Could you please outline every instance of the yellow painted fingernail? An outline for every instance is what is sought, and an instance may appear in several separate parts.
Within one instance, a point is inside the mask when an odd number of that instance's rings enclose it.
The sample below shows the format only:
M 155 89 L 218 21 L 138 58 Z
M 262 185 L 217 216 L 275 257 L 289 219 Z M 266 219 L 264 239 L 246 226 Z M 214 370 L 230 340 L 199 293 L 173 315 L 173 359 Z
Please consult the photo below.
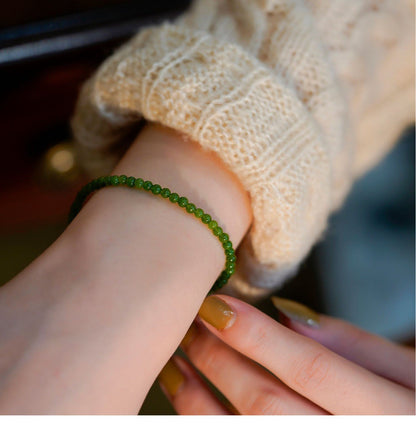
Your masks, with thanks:
M 306 306 L 294 301 L 273 296 L 271 299 L 275 307 L 282 313 L 290 319 L 296 322 L 307 325 L 311 327 L 320 328 L 320 319 L 319 314 Z
M 163 368 L 160 373 L 158 377 L 160 383 L 166 390 L 170 396 L 174 396 L 178 391 L 185 381 L 185 377 L 184 376 L 179 368 L 171 358 Z
M 198 330 L 195 324 L 193 323 L 192 323 L 185 335 L 181 343 L 180 344 L 181 347 L 185 349 L 188 347 L 195 338 L 197 334 Z
M 235 314 L 231 307 L 223 300 L 216 296 L 208 296 L 204 301 L 199 310 L 198 315 L 205 321 L 213 326 L 219 330 L 223 330 L 230 327 L 234 323 L 235 319 Z

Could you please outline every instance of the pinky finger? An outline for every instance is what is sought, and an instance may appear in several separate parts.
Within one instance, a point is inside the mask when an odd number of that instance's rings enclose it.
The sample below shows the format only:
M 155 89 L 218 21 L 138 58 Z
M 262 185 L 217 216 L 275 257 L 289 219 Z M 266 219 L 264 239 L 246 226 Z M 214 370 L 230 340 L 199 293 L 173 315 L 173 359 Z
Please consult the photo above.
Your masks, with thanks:
M 186 361 L 178 356 L 173 356 L 167 363 L 160 373 L 158 379 L 162 389 L 172 404 L 178 414 L 183 415 L 229 415 L 230 413 L 213 394 L 208 387 Z

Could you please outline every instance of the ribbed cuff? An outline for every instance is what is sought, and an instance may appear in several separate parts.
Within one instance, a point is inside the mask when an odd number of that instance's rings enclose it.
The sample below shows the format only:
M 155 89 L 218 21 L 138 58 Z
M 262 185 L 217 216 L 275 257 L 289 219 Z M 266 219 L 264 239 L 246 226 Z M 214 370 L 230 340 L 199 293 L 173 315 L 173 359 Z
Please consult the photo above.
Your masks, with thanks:
M 73 121 L 74 134 L 87 161 L 86 167 L 94 165 L 94 173 L 107 172 L 117 157 L 109 155 L 113 147 L 142 119 L 157 122 L 186 134 L 204 148 L 214 151 L 240 180 L 252 197 L 253 225 L 243 241 L 237 264 L 238 278 L 253 286 L 271 289 L 281 284 L 283 278 L 292 273 L 324 229 L 331 202 L 331 167 L 329 149 L 316 123 L 296 94 L 295 89 L 282 81 L 268 68 L 237 45 L 223 42 L 207 33 L 179 26 L 166 24 L 159 27 L 144 30 L 104 63 L 96 74 L 83 89 Z M 105 169 L 99 169 L 100 157 L 106 157 Z

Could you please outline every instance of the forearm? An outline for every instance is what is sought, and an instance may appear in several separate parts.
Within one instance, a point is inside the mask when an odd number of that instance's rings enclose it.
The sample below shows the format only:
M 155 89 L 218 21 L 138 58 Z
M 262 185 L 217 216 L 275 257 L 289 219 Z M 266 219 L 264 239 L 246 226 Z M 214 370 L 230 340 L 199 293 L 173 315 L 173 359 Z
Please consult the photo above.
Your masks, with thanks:
M 224 265 L 224 254 L 220 244 L 205 226 L 170 202 L 145 192 L 117 188 L 102 190 L 94 195 L 63 235 L 35 262 L 0 291 L 0 320 L 3 328 L 0 337 L 2 356 L 0 364 L 0 407 L 3 412 L 88 413 L 135 413 L 158 372 L 175 349 L 195 315 L 204 297 Z M 221 224 L 236 246 L 248 228 L 252 219 L 247 195 L 237 180 L 213 154 L 205 152 L 195 143 L 185 141 L 172 132 L 156 127 L 149 127 L 144 130 L 114 171 L 149 179 L 183 195 L 208 212 Z

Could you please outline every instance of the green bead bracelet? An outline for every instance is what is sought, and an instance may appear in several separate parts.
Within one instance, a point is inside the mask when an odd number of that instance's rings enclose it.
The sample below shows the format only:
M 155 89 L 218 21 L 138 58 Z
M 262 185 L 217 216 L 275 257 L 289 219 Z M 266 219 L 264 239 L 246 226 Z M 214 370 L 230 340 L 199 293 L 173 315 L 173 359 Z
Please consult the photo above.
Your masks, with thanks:
M 231 276 L 235 272 L 236 260 L 235 251 L 233 248 L 228 234 L 224 232 L 217 222 L 211 218 L 209 214 L 205 213 L 203 209 L 197 207 L 186 198 L 176 193 L 172 193 L 169 188 L 163 188 L 158 184 L 154 184 L 150 181 L 145 181 L 141 178 L 129 177 L 125 175 L 113 175 L 109 176 L 104 176 L 94 179 L 83 187 L 78 193 L 71 207 L 69 215 L 69 223 L 74 219 L 81 209 L 87 197 L 96 190 L 109 186 L 124 186 L 130 188 L 144 190 L 157 196 L 167 199 L 172 203 L 186 210 L 186 212 L 193 215 L 198 219 L 203 222 L 218 239 L 224 248 L 226 260 L 225 261 L 225 267 L 209 292 L 211 293 L 218 290 L 226 284 Z

